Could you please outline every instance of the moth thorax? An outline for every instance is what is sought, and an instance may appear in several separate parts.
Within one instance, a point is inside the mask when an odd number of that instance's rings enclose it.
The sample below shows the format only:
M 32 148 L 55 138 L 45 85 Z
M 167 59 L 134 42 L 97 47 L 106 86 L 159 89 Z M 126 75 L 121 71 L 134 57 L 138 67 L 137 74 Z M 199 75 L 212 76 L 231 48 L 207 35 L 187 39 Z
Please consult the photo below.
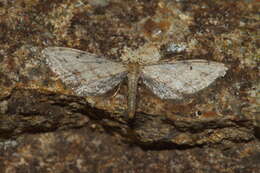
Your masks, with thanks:
M 126 48 L 124 49 L 124 53 L 121 57 L 121 60 L 125 63 L 130 63 L 143 65 L 156 63 L 157 62 L 159 61 L 161 56 L 157 48 L 158 47 L 152 46 L 144 46 L 140 48 L 139 48 L 136 50 L 131 50 L 130 48 Z

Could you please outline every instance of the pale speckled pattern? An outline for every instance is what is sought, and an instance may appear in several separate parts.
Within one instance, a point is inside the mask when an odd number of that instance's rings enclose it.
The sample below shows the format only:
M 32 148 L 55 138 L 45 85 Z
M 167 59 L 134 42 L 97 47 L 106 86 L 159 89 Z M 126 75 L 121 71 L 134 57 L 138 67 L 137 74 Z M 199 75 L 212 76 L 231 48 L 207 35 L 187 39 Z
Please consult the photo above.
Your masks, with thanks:
M 145 84 L 149 88 L 158 96 L 162 99 L 182 99 L 184 94 L 191 94 L 196 92 L 208 86 L 217 78 L 225 75 L 227 68 L 224 64 L 211 61 L 203 60 L 186 60 L 184 61 L 178 61 L 173 64 L 162 64 L 147 66 L 144 67 L 142 71 L 142 77 Z
M 46 62 L 53 72 L 58 75 L 65 84 L 70 86 L 74 90 L 77 95 L 82 96 L 92 96 L 104 94 L 113 88 L 118 84 L 126 77 L 127 73 L 127 69 L 120 63 L 113 62 L 105 59 L 96 55 L 86 52 L 74 49 L 61 47 L 48 47 L 43 50 L 43 54 L 46 58 Z

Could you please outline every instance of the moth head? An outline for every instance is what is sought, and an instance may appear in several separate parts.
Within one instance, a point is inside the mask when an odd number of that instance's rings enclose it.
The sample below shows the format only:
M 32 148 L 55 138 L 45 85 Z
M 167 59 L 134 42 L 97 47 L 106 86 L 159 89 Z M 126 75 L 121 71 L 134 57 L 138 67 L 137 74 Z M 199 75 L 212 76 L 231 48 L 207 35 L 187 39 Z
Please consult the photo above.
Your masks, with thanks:
M 123 62 L 124 63 L 128 64 L 129 63 L 134 63 L 142 65 L 151 64 L 153 64 L 159 61 L 161 57 L 159 49 L 157 45 L 153 44 L 145 44 L 145 45 L 135 50 L 130 49 L 132 48 L 125 47 L 123 51 L 124 51 L 123 56 L 122 54 L 121 59 Z

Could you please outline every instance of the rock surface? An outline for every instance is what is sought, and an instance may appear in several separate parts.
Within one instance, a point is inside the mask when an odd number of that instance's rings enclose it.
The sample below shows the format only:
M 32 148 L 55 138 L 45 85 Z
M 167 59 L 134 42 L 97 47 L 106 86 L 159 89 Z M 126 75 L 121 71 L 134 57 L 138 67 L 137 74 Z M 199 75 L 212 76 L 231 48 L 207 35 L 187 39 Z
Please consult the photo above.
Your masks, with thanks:
M 0 1 L 0 152 L 0 169 L 6 172 L 256 172 L 260 170 L 260 139 L 259 91 L 260 87 L 259 76 L 259 42 L 257 35 L 259 15 L 257 13 L 256 1 L 185 1 L 122 1 L 116 0 L 72 1 Z M 153 95 L 141 82 L 139 87 L 137 116 L 130 122 L 125 119 L 127 95 L 127 86 L 124 82 L 117 91 L 112 91 L 103 96 L 83 98 L 75 96 L 69 87 L 65 86 L 49 69 L 40 51 L 46 46 L 59 46 L 75 48 L 102 55 L 117 62 L 125 47 L 135 49 L 149 42 L 161 44 L 161 54 L 166 59 L 206 59 L 221 62 L 228 66 L 229 70 L 225 77 L 217 80 L 207 88 L 182 100 L 162 100 Z M 166 46 L 175 44 L 186 51 L 169 51 Z

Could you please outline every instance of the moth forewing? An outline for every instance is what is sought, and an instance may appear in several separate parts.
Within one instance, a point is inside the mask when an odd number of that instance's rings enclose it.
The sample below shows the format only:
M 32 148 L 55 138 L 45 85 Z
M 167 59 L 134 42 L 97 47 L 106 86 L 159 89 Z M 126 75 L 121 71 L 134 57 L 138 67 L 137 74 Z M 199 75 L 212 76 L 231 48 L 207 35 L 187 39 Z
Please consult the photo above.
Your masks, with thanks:
M 67 85 L 71 86 L 76 95 L 83 96 L 90 96 L 101 95 L 107 92 L 112 89 L 117 85 L 125 78 L 127 74 L 127 70 L 123 64 L 111 61 L 97 55 L 82 51 L 74 49 L 61 47 L 48 47 L 43 50 L 43 53 L 47 60 L 47 64 L 54 73 Z
M 169 64 L 162 64 L 146 66 L 142 69 L 142 73 L 141 76 L 145 85 L 156 95 L 162 99 L 182 99 L 184 95 L 188 94 L 192 94 L 207 87 L 219 77 L 224 76 L 228 68 L 224 64 L 216 62 L 204 60 L 196 59 L 198 60 L 191 60 L 179 61 Z

